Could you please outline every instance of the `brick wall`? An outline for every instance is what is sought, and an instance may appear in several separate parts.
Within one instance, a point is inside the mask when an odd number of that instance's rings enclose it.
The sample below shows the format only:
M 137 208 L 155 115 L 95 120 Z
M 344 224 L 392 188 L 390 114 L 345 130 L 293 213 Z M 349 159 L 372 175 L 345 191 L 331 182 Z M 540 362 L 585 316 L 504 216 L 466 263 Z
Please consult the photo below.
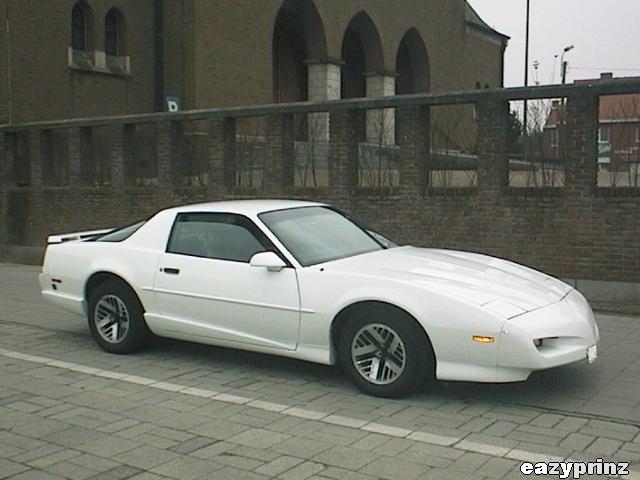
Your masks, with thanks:
M 35 1 L 5 0 L 0 3 L 2 22 L 0 37 L 0 110 L 0 124 L 8 123 L 8 95 L 12 98 L 12 122 L 16 124 L 33 121 L 148 112 L 154 111 L 154 59 L 153 2 L 136 0 L 86 0 L 93 14 L 93 33 L 90 37 L 91 56 L 104 54 L 104 21 L 108 10 L 115 6 L 122 12 L 127 26 L 126 53 L 130 58 L 130 75 L 94 70 L 69 67 L 70 25 L 71 11 L 78 0 Z M 7 52 L 11 54 L 11 92 L 8 91 L 7 80 L 8 61 Z M 8 14 L 11 37 L 6 39 L 5 18 Z
M 640 189 L 604 189 L 596 187 L 597 123 L 597 92 L 591 87 L 566 86 L 558 96 L 567 97 L 567 142 L 566 186 L 559 188 L 508 188 L 508 162 L 505 132 L 509 90 L 470 92 L 463 98 L 476 104 L 480 139 L 477 161 L 479 183 L 475 188 L 431 189 L 427 187 L 429 139 L 427 123 L 429 104 L 443 104 L 443 96 L 431 96 L 352 101 L 349 109 L 326 104 L 294 108 L 254 107 L 250 116 L 266 115 L 263 188 L 242 191 L 236 185 L 235 154 L 237 117 L 247 114 L 237 110 L 198 112 L 203 134 L 207 136 L 207 184 L 199 187 L 184 187 L 180 142 L 182 115 L 140 118 L 139 122 L 155 121 L 157 180 L 145 183 L 130 178 L 130 163 L 142 160 L 135 155 L 135 128 L 127 124 L 131 119 L 114 118 L 109 126 L 114 130 L 110 185 L 91 186 L 78 174 L 87 160 L 87 131 L 93 127 L 88 122 L 55 125 L 69 130 L 69 180 L 61 186 L 45 186 L 40 175 L 43 149 L 38 148 L 40 129 L 26 129 L 29 140 L 30 185 L 17 186 L 11 143 L 17 129 L 1 131 L 0 158 L 4 173 L 0 201 L 4 221 L 0 227 L 0 244 L 42 246 L 47 234 L 124 225 L 144 218 L 165 207 L 202 201 L 255 197 L 299 198 L 331 203 L 352 213 L 401 243 L 482 252 L 510 259 L 564 278 L 640 282 Z M 390 189 L 357 187 L 358 147 L 355 137 L 356 108 L 390 107 L 394 105 L 401 130 L 397 133 L 399 154 L 399 184 Z M 295 188 L 292 173 L 294 157 L 293 117 L 306 108 L 308 113 L 329 112 L 329 187 Z M 452 95 L 451 102 L 461 101 Z

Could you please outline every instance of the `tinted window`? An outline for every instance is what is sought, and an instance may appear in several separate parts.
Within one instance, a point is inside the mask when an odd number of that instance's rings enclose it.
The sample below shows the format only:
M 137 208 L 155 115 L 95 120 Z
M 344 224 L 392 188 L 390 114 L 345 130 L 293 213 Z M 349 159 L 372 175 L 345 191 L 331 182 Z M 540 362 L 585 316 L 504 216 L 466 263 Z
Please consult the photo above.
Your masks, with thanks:
M 135 224 L 112 232 L 99 238 L 95 241 L 114 242 L 120 242 L 127 239 L 137 231 L 141 227 L 147 222 L 143 221 Z
M 308 266 L 328 261 L 383 249 L 383 246 L 364 230 L 348 218 L 336 211 L 323 207 L 306 207 L 301 208 L 282 210 L 261 214 L 260 218 L 265 224 L 278 238 L 303 266 Z
M 179 215 L 174 225 L 167 251 L 171 253 L 223 260 L 248 263 L 254 254 L 270 250 L 268 242 L 264 236 L 250 220 L 241 216 L 229 214 L 215 214 L 198 213 Z

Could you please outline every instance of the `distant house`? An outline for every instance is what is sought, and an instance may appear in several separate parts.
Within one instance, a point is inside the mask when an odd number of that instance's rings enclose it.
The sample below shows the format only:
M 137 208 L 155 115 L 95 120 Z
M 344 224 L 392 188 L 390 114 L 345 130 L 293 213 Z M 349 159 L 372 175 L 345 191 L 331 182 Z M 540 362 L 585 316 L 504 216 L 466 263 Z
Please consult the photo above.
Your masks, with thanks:
M 600 97 L 599 113 L 598 148 L 599 184 L 608 185 L 631 186 L 639 186 L 640 178 L 640 94 L 629 94 Z M 562 108 L 562 102 L 558 100 L 553 102 L 544 129 L 544 154 L 546 158 L 558 159 L 562 158 L 562 140 L 561 136 Z M 602 74 L 600 79 L 580 80 L 574 83 L 591 83 L 613 79 L 612 74 Z

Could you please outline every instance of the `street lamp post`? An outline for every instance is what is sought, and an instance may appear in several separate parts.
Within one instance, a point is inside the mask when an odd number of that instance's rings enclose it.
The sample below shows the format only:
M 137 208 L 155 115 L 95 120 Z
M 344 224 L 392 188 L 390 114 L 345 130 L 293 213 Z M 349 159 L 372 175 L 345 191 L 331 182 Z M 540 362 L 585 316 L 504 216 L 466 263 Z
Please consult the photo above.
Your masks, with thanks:
M 562 161 L 564 162 L 565 145 L 566 141 L 565 133 L 566 115 L 566 100 L 563 96 L 561 104 L 560 119 L 559 128 L 560 126 L 559 137 L 559 146 L 561 142 L 561 149 Z M 571 45 L 564 48 L 561 58 L 562 84 L 565 85 L 568 67 L 568 62 L 564 60 L 565 54 L 574 49 L 574 45 Z
M 573 45 L 571 45 L 564 48 L 561 58 L 562 78 L 562 85 L 566 84 L 566 79 L 568 67 L 568 62 L 564 60 L 565 54 L 574 49 L 576 47 Z

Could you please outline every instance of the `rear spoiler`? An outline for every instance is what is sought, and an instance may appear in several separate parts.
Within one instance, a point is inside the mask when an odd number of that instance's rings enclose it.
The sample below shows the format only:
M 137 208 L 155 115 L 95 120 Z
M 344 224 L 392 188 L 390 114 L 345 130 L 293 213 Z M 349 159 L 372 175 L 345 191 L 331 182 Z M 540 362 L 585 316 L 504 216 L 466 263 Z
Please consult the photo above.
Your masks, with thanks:
M 89 231 L 79 232 L 51 235 L 47 237 L 47 244 L 59 244 L 68 242 L 73 241 L 77 241 L 98 236 L 107 234 L 114 231 L 114 228 L 108 228 L 110 229 L 105 229 Z

